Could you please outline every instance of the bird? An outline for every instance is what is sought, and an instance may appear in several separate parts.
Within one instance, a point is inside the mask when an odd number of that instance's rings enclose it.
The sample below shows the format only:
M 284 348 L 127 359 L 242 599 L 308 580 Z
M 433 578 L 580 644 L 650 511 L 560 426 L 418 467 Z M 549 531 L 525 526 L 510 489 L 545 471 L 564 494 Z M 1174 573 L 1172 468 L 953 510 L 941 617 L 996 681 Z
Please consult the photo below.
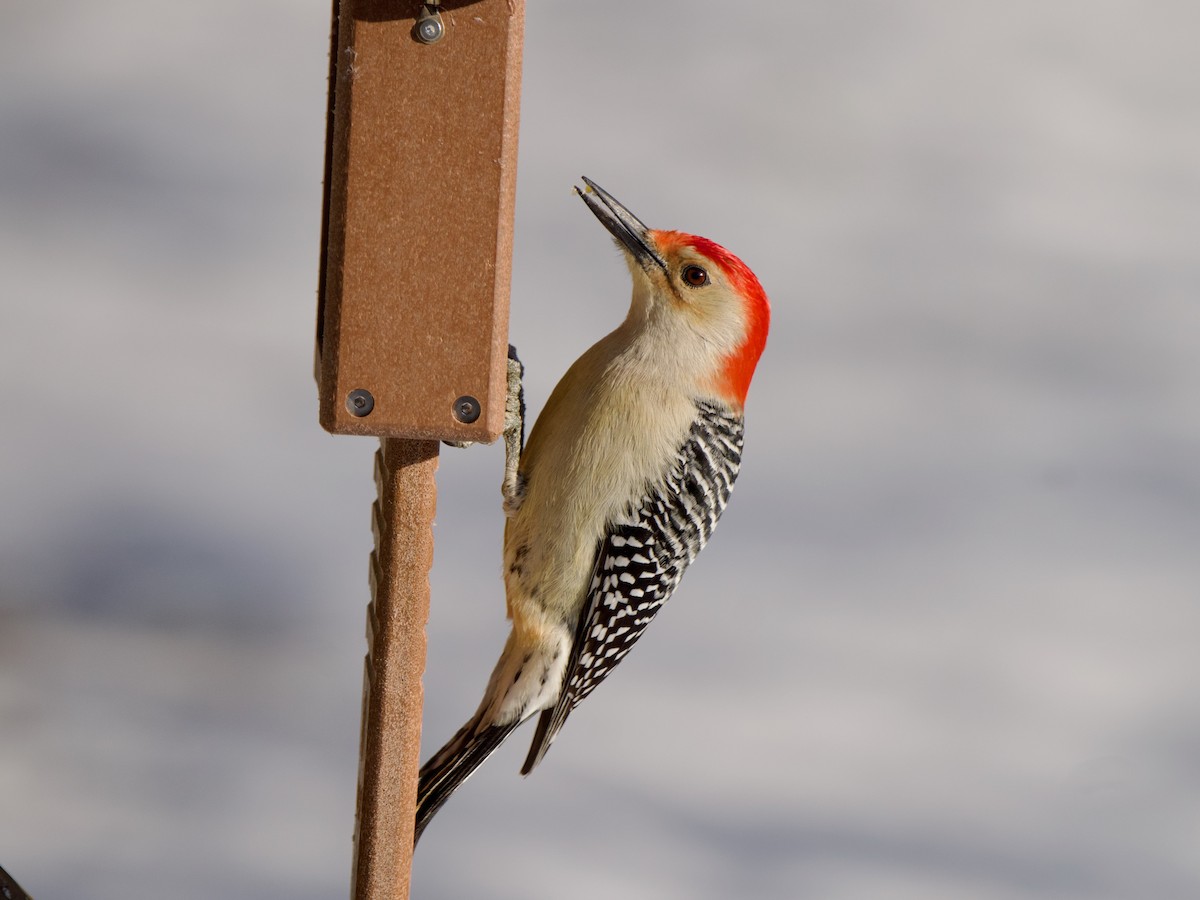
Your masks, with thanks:
M 414 843 L 452 793 L 527 719 L 539 717 L 521 773 L 526 776 L 540 763 L 569 716 L 625 656 L 678 585 L 683 574 L 710 537 L 728 501 L 741 464 L 746 394 L 767 339 L 771 311 L 766 293 L 748 265 L 712 240 L 677 231 L 651 229 L 596 183 L 586 177 L 574 191 L 609 232 L 624 255 L 632 280 L 632 297 L 625 321 L 582 354 L 557 383 L 523 446 L 509 454 L 504 493 L 503 577 L 511 629 L 475 714 L 420 768 Z M 509 413 L 524 406 L 512 402 L 511 357 Z

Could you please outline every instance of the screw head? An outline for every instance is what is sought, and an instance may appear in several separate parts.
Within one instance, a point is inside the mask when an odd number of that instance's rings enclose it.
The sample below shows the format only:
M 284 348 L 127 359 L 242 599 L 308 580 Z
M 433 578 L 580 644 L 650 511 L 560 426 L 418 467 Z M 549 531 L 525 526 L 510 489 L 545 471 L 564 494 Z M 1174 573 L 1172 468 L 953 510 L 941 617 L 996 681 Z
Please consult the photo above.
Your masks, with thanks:
M 346 398 L 346 407 L 350 414 L 356 417 L 364 417 L 368 415 L 372 412 L 374 405 L 374 399 L 371 393 L 364 389 L 357 389 L 349 392 Z
M 455 400 L 452 409 L 454 418 L 461 423 L 468 424 L 475 422 L 481 414 L 481 405 L 477 399 L 469 395 L 463 395 Z
M 442 39 L 445 34 L 445 27 L 440 14 L 434 13 L 427 15 L 423 15 L 416 23 L 414 31 L 417 40 L 425 44 L 432 44 Z

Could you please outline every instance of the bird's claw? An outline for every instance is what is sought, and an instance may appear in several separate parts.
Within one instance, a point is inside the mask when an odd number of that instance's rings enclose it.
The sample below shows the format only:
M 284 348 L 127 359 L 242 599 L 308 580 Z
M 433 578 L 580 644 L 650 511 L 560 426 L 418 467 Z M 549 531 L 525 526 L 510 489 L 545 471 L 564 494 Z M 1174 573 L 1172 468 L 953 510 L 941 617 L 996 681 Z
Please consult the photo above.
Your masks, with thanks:
M 524 443 L 524 425 L 525 407 L 522 377 L 524 368 L 517 355 L 516 348 L 509 344 L 507 364 L 507 381 L 504 437 L 506 456 L 504 479 L 502 485 L 503 507 L 506 516 L 513 516 L 519 508 L 524 496 L 524 478 L 519 472 L 519 465 Z

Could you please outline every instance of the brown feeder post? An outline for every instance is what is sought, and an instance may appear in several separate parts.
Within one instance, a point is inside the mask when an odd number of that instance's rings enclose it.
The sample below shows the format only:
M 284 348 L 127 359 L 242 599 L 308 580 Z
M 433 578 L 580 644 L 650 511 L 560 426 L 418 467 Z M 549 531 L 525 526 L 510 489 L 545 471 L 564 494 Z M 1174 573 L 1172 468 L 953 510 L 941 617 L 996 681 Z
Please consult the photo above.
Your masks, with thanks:
M 316 354 L 321 426 L 334 433 L 379 436 L 382 440 L 374 468 L 379 494 L 371 517 L 376 543 L 371 559 L 360 764 L 351 896 L 356 900 L 407 899 L 410 879 L 422 703 L 422 691 L 439 440 L 493 442 L 504 430 L 508 316 L 524 0 L 450 0 L 425 4 L 400 0 L 334 0 L 324 207 Z

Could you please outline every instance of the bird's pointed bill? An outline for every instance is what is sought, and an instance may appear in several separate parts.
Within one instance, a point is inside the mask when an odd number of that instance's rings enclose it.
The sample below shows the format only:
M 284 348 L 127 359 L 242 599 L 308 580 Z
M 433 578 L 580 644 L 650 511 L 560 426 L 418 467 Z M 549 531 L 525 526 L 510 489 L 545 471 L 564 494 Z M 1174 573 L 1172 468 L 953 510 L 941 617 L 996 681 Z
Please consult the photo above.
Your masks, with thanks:
M 647 226 L 611 195 L 587 177 L 582 177 L 586 186 L 583 190 L 576 186 L 575 190 L 593 213 L 610 232 L 634 257 L 643 266 L 655 265 L 663 269 L 667 268 L 666 262 L 655 248 L 650 238 Z

